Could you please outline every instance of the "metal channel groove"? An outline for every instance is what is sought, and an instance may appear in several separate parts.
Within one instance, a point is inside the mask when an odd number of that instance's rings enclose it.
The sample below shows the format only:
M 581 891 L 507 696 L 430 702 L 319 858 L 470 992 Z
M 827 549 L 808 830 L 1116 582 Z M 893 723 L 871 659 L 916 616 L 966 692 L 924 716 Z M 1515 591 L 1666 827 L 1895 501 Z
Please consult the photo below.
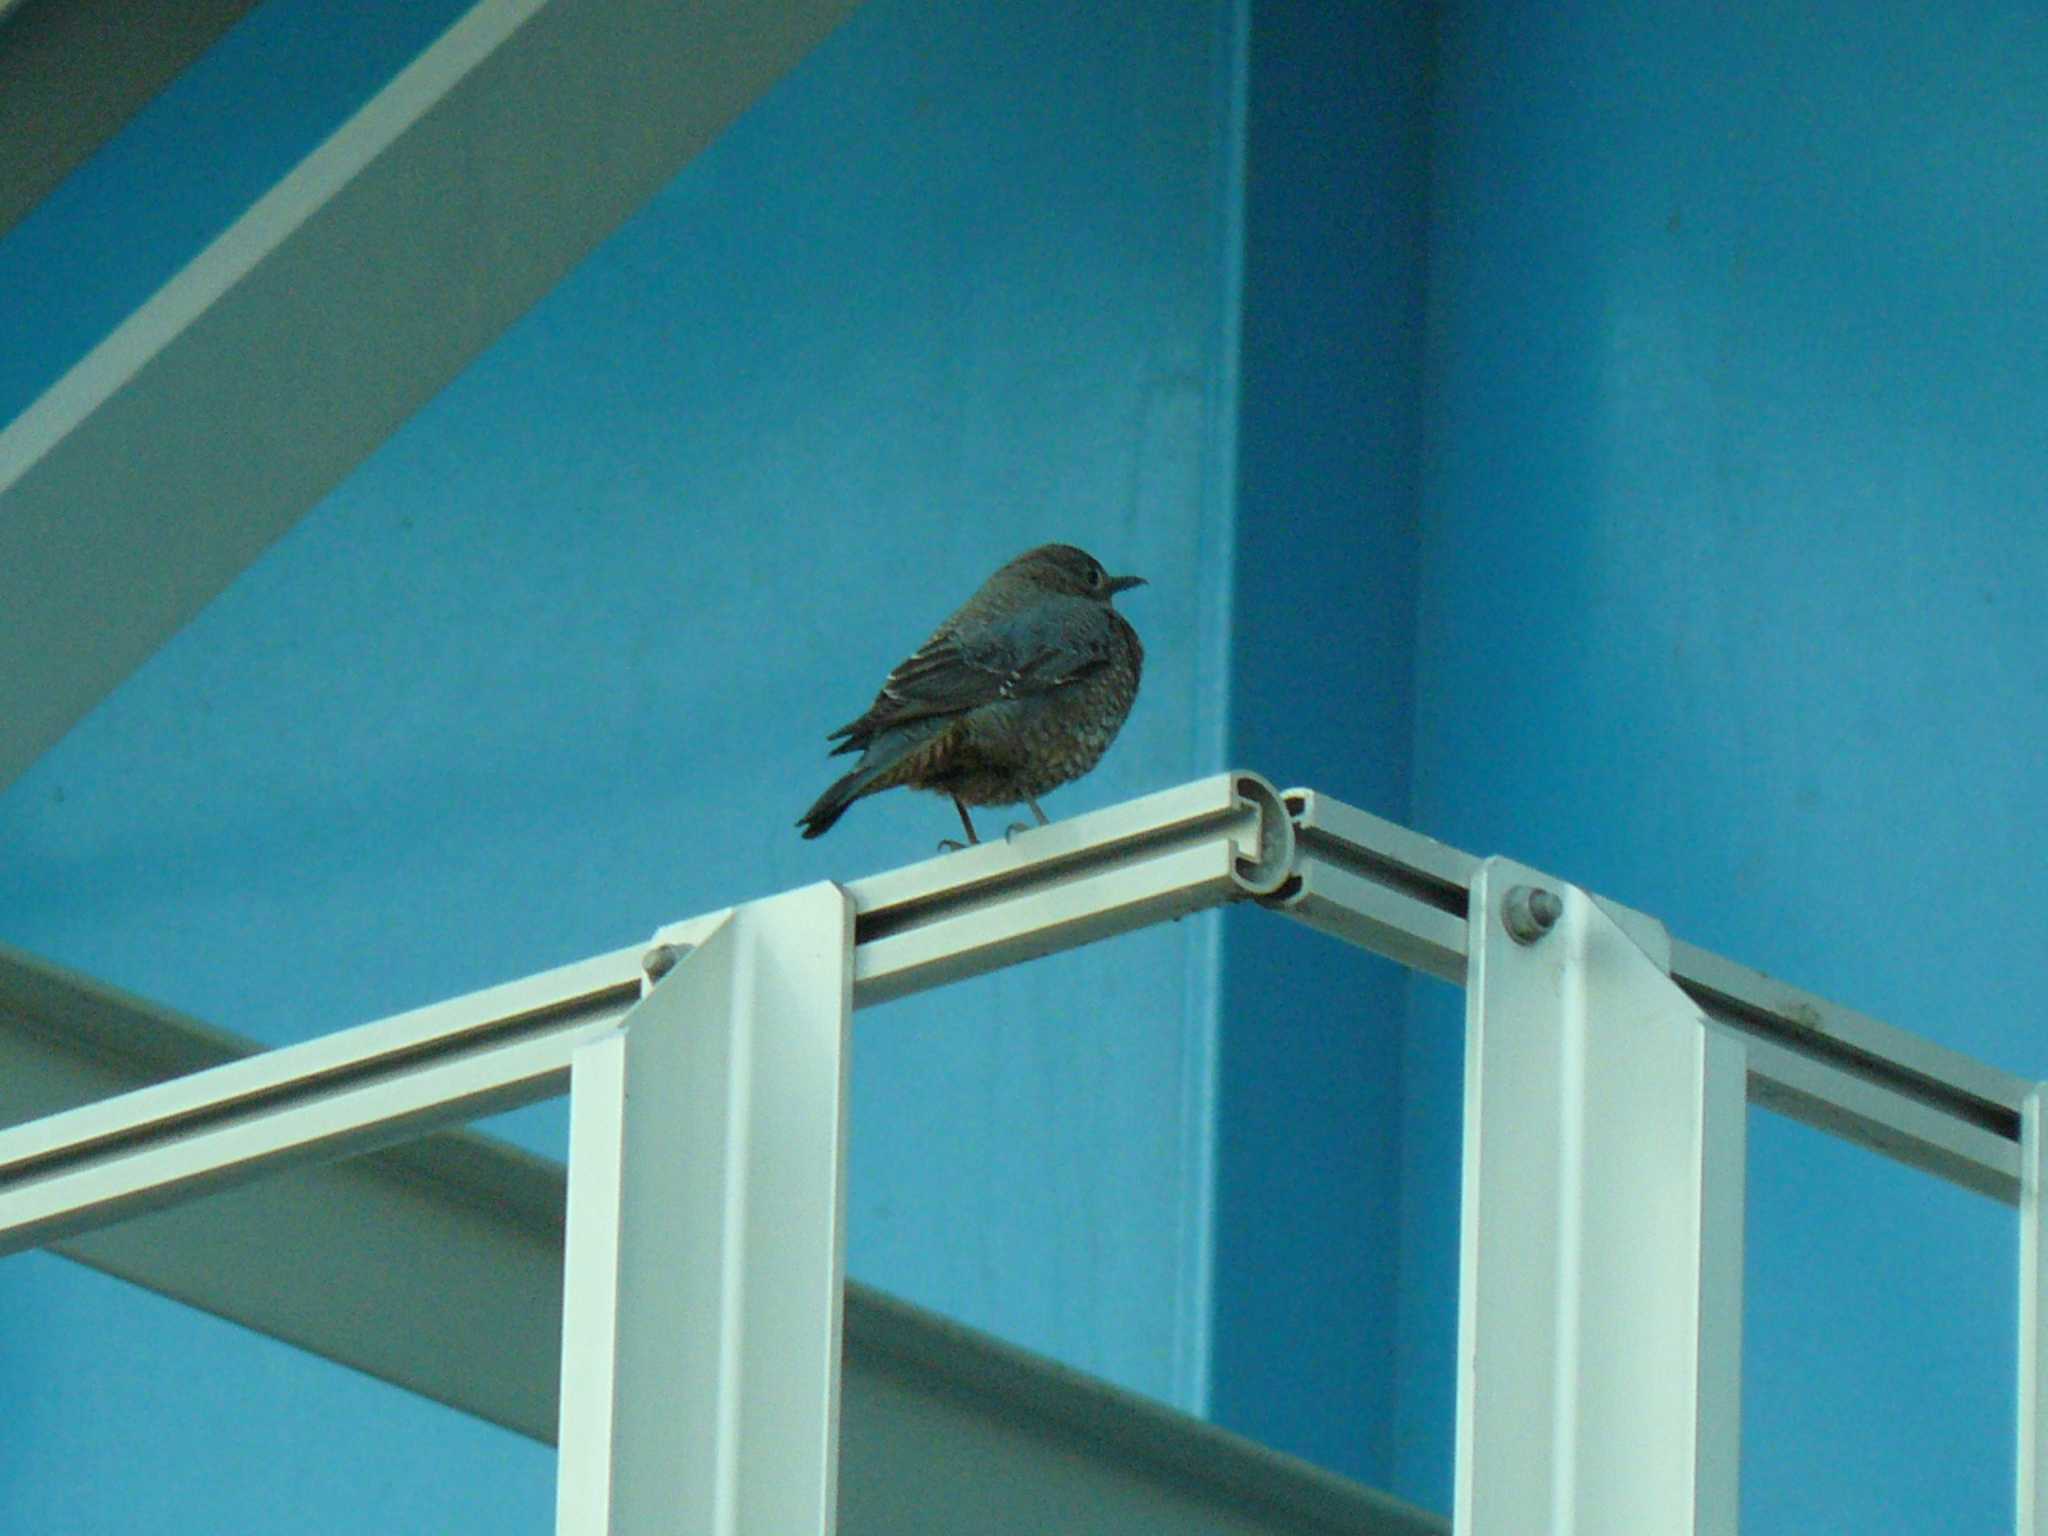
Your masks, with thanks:
M 1954 1084 L 1905 1067 L 1893 1061 L 1830 1038 L 1806 1024 L 1716 989 L 1678 970 L 1675 956 L 1673 980 L 1708 1016 L 1740 1033 L 1777 1042 L 1806 1057 L 1928 1105 L 1955 1119 L 2017 1144 L 2020 1132 L 2019 1109 L 1988 1099 Z
M 1296 822 L 1297 843 L 1305 854 L 1322 858 L 1361 877 L 1463 920 L 1466 915 L 1471 869 L 1478 862 L 1438 844 L 1447 858 L 1424 863 L 1386 847 L 1372 847 L 1330 828 L 1328 820 L 1331 809 L 1352 810 L 1312 791 L 1288 790 L 1283 798 Z M 1453 859 L 1468 867 L 1453 875 Z M 1375 821 L 1362 812 L 1352 812 L 1361 821 Z
M 128 1151 L 171 1134 L 189 1135 L 240 1120 L 252 1120 L 337 1092 L 371 1086 L 432 1064 L 557 1032 L 585 1029 L 622 1017 L 640 995 L 637 973 L 584 990 L 378 1052 L 292 1073 L 284 1057 L 306 1047 L 268 1051 L 126 1094 L 130 1111 L 117 1123 L 95 1113 L 101 1106 L 91 1105 L 0 1131 L 0 1188 L 60 1172 L 82 1163 Z M 307 1044 L 323 1047 L 338 1037 Z
M 847 886 L 856 911 L 856 1003 L 867 1004 L 1209 906 L 1248 899 L 1452 981 L 1464 980 L 1466 898 L 1478 859 L 1308 789 L 1280 793 L 1254 774 L 1229 773 Z M 0 1132 L 0 1203 L 53 1182 L 244 1126 L 288 1122 L 347 1094 L 443 1069 L 470 1072 L 483 1052 L 518 1051 L 528 1063 L 519 1084 L 548 1086 L 552 1052 L 624 1022 L 641 993 L 643 948 L 636 946 L 316 1040 L 228 1061 L 243 1045 L 0 952 L 0 1062 L 23 1070 L 0 1074 L 0 1112 L 46 1115 Z M 142 1222 L 64 1240 L 60 1251 L 526 1432 L 546 1435 L 551 1382 L 546 1361 L 498 1371 L 499 1381 L 423 1376 L 401 1330 L 365 1331 L 348 1311 L 290 1288 L 260 1262 L 271 1220 L 318 1230 L 330 1206 L 360 1213 L 360 1228 L 418 1221 L 470 1244 L 477 1286 L 497 1288 L 479 1316 L 439 1318 L 488 1339 L 526 1279 L 550 1272 L 553 1174 L 526 1170 L 510 1203 L 486 1140 L 445 1131 L 344 1164 L 298 1165 L 284 1205 L 184 1206 Z M 2010 1204 L 2021 1196 L 2021 1113 L 2033 1084 L 1687 944 L 1672 943 L 1671 975 L 1712 1023 L 1749 1042 L 1749 1099 Z M 718 912 L 664 929 L 656 938 L 692 945 L 729 916 Z M 232 1180 L 249 1171 L 230 1153 L 215 1168 Z M 184 1242 L 165 1240 L 167 1219 L 187 1222 Z M 236 1241 L 256 1245 L 223 1263 Z
M 1226 774 L 1127 804 L 1105 812 L 1026 832 L 1002 844 L 988 843 L 856 883 L 856 944 L 878 941 L 974 907 L 1020 898 L 1112 867 L 1233 833 L 1249 832 L 1259 854 L 1239 859 L 1248 881 L 1265 891 L 1278 886 L 1291 871 L 1289 861 L 1275 851 L 1285 848 L 1290 822 L 1276 793 L 1256 774 Z M 1130 825 L 1095 837 L 1089 822 Z M 1036 843 L 1060 833 L 1048 852 L 1034 855 Z M 963 859 L 985 867 L 957 872 Z
M 225 1095 L 190 1111 L 140 1120 L 87 1137 L 65 1138 L 62 1127 L 48 1127 L 55 1137 L 50 1147 L 21 1146 L 8 1134 L 0 1131 L 0 1186 L 27 1178 L 44 1176 L 87 1161 L 127 1150 L 158 1137 L 173 1120 L 179 1134 L 197 1133 L 234 1120 L 264 1116 L 339 1090 L 369 1087 L 424 1066 L 550 1033 L 621 1019 L 640 994 L 636 978 L 527 1013 L 492 1021 L 473 1030 L 288 1081 L 261 1085 L 242 1095 Z M 565 1084 L 537 1089 L 533 1097 L 545 1097 Z
M 1291 879 L 1296 861 L 1294 827 L 1277 790 L 1256 774 L 1233 771 L 1117 806 L 856 882 L 846 888 L 855 908 L 855 1001 L 867 1006 L 1229 902 L 1268 897 Z

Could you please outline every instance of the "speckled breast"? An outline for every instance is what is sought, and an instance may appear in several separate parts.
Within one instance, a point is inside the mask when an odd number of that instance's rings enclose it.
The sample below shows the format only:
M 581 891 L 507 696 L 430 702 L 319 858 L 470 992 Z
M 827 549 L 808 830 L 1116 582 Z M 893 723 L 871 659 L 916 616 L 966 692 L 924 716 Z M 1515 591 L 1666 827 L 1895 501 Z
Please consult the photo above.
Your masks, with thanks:
M 1066 688 L 977 709 L 968 724 L 964 769 L 949 787 L 967 804 L 1006 805 L 1034 799 L 1091 771 L 1111 744 L 1134 704 L 1142 670 L 1143 648 L 1127 622 L 1113 612 L 1119 655 Z

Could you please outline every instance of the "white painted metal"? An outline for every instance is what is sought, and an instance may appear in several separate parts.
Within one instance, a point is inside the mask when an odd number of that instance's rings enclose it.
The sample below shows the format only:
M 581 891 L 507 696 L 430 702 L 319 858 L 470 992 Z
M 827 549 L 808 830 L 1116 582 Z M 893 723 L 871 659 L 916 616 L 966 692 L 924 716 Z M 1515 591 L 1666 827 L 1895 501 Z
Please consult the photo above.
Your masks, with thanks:
M 2021 1150 L 2014 1139 L 1873 1078 L 1835 1068 L 1824 1059 L 1806 1055 L 1766 1036 L 1747 1036 L 1750 1101 L 2011 1206 L 2019 1199 Z
M 2022 1105 L 2022 1118 L 2018 1281 L 2017 1536 L 2048 1536 L 2048 1083 L 2037 1083 Z
M 1397 883 L 1435 898 L 1462 897 L 1482 862 L 1474 856 L 1394 822 L 1378 817 L 1313 789 L 1298 786 L 1283 793 L 1300 838 L 1309 843 L 1328 846 Z
M 597 1536 L 612 1529 L 614 1454 L 618 1389 L 627 1149 L 627 1068 L 625 1035 L 614 1033 L 578 1048 L 572 1069 L 557 1428 L 557 1536 Z M 713 935 L 718 940 L 668 977 L 681 990 L 702 990 L 731 981 L 729 921 Z M 677 1035 L 692 1022 L 671 1007 L 646 1019 L 644 1034 Z M 643 1089 L 673 1115 L 683 1094 L 680 1083 Z M 638 1151 L 658 1156 L 666 1149 L 644 1145 Z M 698 1021 L 716 1029 L 725 1022 L 717 1017 Z M 659 1221 L 642 1245 L 661 1236 Z M 712 998 L 713 1015 L 728 1013 Z
M 302 1044 L 245 1058 L 0 1131 L 0 1253 L 33 1246 L 312 1161 L 344 1157 L 557 1093 L 563 1090 L 575 1045 L 615 1027 L 639 992 L 638 950 L 618 952 Z M 676 929 L 692 933 L 716 924 L 717 914 Z
M 1293 820 L 1298 848 L 1295 878 L 1275 904 L 1307 925 L 1458 985 L 1465 981 L 1466 893 L 1478 863 L 1470 855 L 1307 788 L 1287 789 L 1283 798 Z
M 32 1247 L 313 1160 L 343 1157 L 558 1093 L 575 1036 L 555 1035 L 486 1049 L 409 1069 L 385 1081 L 320 1092 L 252 1114 L 232 1115 L 216 1127 L 155 1134 L 131 1148 L 116 1136 L 79 1161 L 65 1160 L 11 1180 L 0 1191 L 0 1254 Z
M 1671 970 L 1674 978 L 1712 1015 L 1753 1031 L 1777 1032 L 1789 1048 L 1817 1057 L 1848 1061 L 1961 1117 L 1995 1127 L 2016 1138 L 2016 1116 L 2033 1083 L 1917 1035 L 1690 944 L 1673 941 Z
M 557 1530 L 568 1536 L 651 1531 L 829 1533 L 834 1523 L 841 1346 L 847 1037 L 852 1007 L 853 908 L 840 888 L 821 884 L 737 909 L 661 980 L 617 1032 L 578 1051 L 572 1094 Z
M 1509 861 L 1487 860 L 1472 884 L 1454 1529 L 1462 1536 L 1643 1536 L 1735 1532 L 1745 1100 L 1742 1046 L 1707 1020 L 1630 936 L 1587 895 Z M 1560 894 L 1564 910 L 1549 933 L 1527 945 L 1510 938 L 1499 917 L 1505 892 L 1524 884 Z
M 615 1023 L 640 997 L 640 947 L 613 952 L 295 1045 L 263 1052 L 0 1131 L 0 1180 L 14 1179 L 57 1160 L 75 1160 L 104 1143 L 132 1144 L 151 1136 L 167 1137 L 238 1114 L 254 1116 L 311 1094 L 377 1082 L 406 1067 L 557 1031 L 588 1032 Z M 678 927 L 679 933 L 716 924 L 720 913 Z M 557 1068 L 566 1071 L 570 1046 L 564 1045 Z
M 1716 1023 L 1754 1044 L 1749 1057 L 1749 1097 L 1767 1108 L 2009 1204 L 2017 1199 L 2018 1108 L 2029 1082 L 1681 941 L 1667 940 L 1671 976 Z M 1454 983 L 1465 982 L 1465 891 L 1478 864 L 1471 856 L 1307 789 L 1291 789 L 1284 795 L 1296 825 L 1298 878 L 1272 904 L 1313 927 Z M 1610 915 L 1627 926 L 1629 910 L 1603 901 Z
M 1450 979 L 1463 979 L 1463 923 L 1442 910 L 1467 856 L 1307 790 L 1289 791 L 1299 842 L 1265 780 L 1233 772 L 851 885 L 859 917 L 855 1000 L 861 1006 L 1229 900 L 1259 899 L 1327 932 Z M 2019 1079 L 1680 942 L 1672 943 L 1674 977 L 1718 1023 L 1750 1040 L 1750 1095 L 1756 1102 L 2008 1203 L 2017 1200 Z M 50 1155 L 70 1156 L 97 1136 L 162 1134 L 233 1105 L 246 1114 L 322 1081 L 376 1074 L 411 1056 L 517 1034 L 598 1024 L 621 1013 L 638 991 L 638 946 L 100 1104 L 0 1133 L 0 1180 Z M 65 1031 L 0 1034 L 0 1049 L 45 1061 Z M 0 1071 L 0 1103 L 29 1070 Z M 682 943 L 714 915 L 663 931 Z
M 1369 879 L 1307 847 L 1298 861 L 1297 879 L 1279 905 L 1291 916 L 1313 928 L 1456 985 L 1464 984 L 1466 968 L 1466 922 L 1404 891 Z
M 859 918 L 855 971 L 856 1002 L 864 1006 L 1246 897 L 1270 897 L 1291 877 L 1294 864 L 1293 828 L 1277 791 L 1258 774 L 1226 773 L 857 882 L 847 888 Z
M 341 1157 L 563 1090 L 574 1049 L 616 1026 L 640 995 L 641 945 L 293 1046 L 262 1053 L 0 1130 L 0 1248 L 30 1246 L 313 1159 Z M 1291 876 L 1292 828 L 1276 790 L 1254 774 L 1225 774 L 861 882 L 847 892 L 859 912 L 858 1001 L 878 1001 L 1234 899 L 1271 893 Z M 713 913 L 662 929 L 659 940 L 687 948 L 718 926 L 726 914 Z

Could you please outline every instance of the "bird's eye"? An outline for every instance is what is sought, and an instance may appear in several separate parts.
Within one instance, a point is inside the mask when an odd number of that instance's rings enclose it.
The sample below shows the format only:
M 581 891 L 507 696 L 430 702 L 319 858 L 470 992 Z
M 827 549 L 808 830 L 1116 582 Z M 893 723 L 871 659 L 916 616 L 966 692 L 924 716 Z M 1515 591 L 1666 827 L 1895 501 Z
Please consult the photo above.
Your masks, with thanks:
M 1088 575 L 1089 586 L 1093 589 L 1098 589 L 1104 584 L 1105 574 L 1102 568 L 1098 565 L 1091 568 Z

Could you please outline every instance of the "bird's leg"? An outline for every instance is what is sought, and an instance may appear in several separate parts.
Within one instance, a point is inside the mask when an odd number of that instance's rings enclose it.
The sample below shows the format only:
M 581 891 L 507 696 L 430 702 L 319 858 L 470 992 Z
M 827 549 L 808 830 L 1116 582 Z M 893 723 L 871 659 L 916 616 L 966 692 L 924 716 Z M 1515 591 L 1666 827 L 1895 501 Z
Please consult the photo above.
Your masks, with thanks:
M 1030 808 L 1037 820 L 1037 826 L 1042 827 L 1049 825 L 1048 819 L 1033 797 L 1025 796 L 1025 802 Z M 1013 840 L 1017 833 L 1029 831 L 1033 828 L 1021 823 L 1011 823 L 1006 832 L 1006 842 Z
M 957 795 L 951 795 L 960 817 L 969 845 L 977 845 L 980 841 L 964 804 Z M 942 851 L 958 851 L 964 846 L 950 839 L 941 840 L 940 847 Z

